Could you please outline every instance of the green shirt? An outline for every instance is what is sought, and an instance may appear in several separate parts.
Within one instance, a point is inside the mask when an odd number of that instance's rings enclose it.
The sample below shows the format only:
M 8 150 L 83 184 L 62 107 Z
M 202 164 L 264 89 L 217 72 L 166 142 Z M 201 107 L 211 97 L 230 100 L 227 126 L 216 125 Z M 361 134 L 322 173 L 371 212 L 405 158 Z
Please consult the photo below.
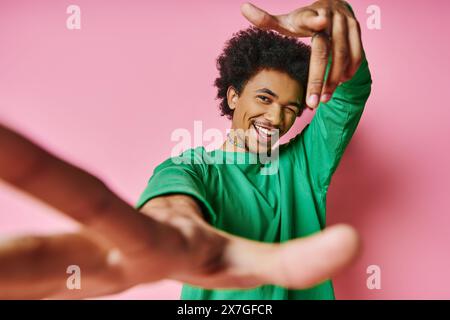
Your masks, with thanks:
M 149 200 L 157 196 L 174 193 L 190 195 L 195 198 L 202 204 L 207 221 L 215 227 L 235 235 L 264 242 L 276 243 L 310 235 L 324 228 L 326 221 L 326 197 L 331 178 L 357 126 L 370 93 L 372 80 L 365 56 L 358 70 L 352 79 L 338 86 L 329 102 L 320 104 L 311 122 L 297 135 L 279 148 L 278 169 L 275 174 L 262 174 L 261 170 L 265 165 L 258 162 L 226 164 L 211 163 L 216 157 L 233 158 L 237 153 L 218 150 L 208 152 L 202 147 L 187 150 L 177 158 L 191 163 L 176 164 L 171 157 L 157 166 L 136 206 L 140 208 Z M 305 290 L 289 290 L 275 285 L 264 285 L 254 289 L 238 290 L 209 290 L 185 284 L 182 289 L 181 299 L 335 299 L 332 281 L 328 280 L 316 286 Z

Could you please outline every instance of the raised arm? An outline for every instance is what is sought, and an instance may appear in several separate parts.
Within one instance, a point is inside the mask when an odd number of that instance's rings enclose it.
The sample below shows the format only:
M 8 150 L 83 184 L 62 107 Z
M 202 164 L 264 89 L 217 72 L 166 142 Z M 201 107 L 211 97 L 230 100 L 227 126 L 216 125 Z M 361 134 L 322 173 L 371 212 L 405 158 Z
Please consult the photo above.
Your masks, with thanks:
M 242 6 L 243 15 L 258 27 L 273 29 L 283 34 L 298 37 L 312 37 L 307 96 L 307 105 L 312 108 L 317 108 L 316 114 L 310 124 L 306 126 L 303 132 L 290 141 L 303 167 L 307 167 L 311 181 L 316 190 L 320 190 L 321 196 L 325 195 L 332 176 L 358 124 L 367 100 L 370 94 L 372 81 L 361 39 L 361 30 L 358 22 L 351 7 L 347 2 L 339 0 L 319 0 L 310 5 L 295 10 L 287 14 L 275 16 L 250 4 Z

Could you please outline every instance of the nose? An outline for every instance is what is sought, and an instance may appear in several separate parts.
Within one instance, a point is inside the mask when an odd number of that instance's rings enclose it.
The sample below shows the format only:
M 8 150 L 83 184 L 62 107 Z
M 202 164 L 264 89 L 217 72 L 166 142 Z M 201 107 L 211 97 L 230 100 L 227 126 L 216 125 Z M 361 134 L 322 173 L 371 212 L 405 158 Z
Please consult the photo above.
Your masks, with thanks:
M 265 114 L 265 119 L 269 121 L 274 127 L 279 128 L 283 120 L 283 115 L 282 108 L 281 106 L 277 104 L 272 104 Z

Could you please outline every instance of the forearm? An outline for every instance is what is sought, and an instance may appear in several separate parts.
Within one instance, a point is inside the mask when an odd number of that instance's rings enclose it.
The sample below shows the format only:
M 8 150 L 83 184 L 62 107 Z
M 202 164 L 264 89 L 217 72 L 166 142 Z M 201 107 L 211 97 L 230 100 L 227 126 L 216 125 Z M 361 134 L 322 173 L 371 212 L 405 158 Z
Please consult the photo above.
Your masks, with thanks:
M 361 63 L 358 69 L 351 79 L 340 84 L 336 89 L 334 95 L 340 98 L 343 96 L 345 96 L 347 103 L 354 105 L 360 106 L 364 107 L 366 101 L 369 96 L 372 83 L 372 79 L 371 74 L 365 52 L 363 52 Z
M 74 165 L 59 158 L 17 133 L 0 124 L 0 178 L 5 180 L 20 190 L 24 191 L 59 210 L 84 225 L 86 229 L 105 236 L 113 247 L 118 247 L 127 256 L 132 256 L 144 252 L 150 252 L 156 256 L 168 246 L 172 246 L 177 242 L 182 242 L 182 237 L 174 228 L 143 216 L 136 214 L 136 210 L 116 195 L 100 180 L 93 175 Z
M 310 124 L 305 127 L 298 140 L 300 142 L 299 146 L 306 157 L 306 161 L 312 164 L 309 169 L 312 182 L 316 189 L 321 191 L 322 197 L 326 193 L 332 177 L 342 157 L 344 152 L 352 137 L 358 125 L 366 104 L 368 98 L 370 94 L 372 81 L 367 61 L 364 57 L 355 75 L 349 80 L 339 85 L 336 89 L 331 99 L 326 103 L 320 103 L 315 115 Z
M 158 240 L 154 247 L 147 247 L 138 251 L 130 250 L 134 255 L 124 254 L 103 238 L 86 232 L 48 236 L 28 236 L 0 242 L 0 299 L 77 299 L 108 295 L 120 292 L 141 283 L 167 278 L 177 279 L 186 272 L 199 273 L 215 269 L 216 259 L 226 240 L 211 228 L 201 217 L 200 207 L 193 198 L 181 195 L 154 198 L 141 212 L 160 222 L 163 227 L 157 233 Z M 71 288 L 66 285 L 71 274 L 67 274 L 67 267 L 75 265 L 80 271 L 79 278 L 80 288 Z M 140 264 L 147 265 L 145 269 L 139 268 Z

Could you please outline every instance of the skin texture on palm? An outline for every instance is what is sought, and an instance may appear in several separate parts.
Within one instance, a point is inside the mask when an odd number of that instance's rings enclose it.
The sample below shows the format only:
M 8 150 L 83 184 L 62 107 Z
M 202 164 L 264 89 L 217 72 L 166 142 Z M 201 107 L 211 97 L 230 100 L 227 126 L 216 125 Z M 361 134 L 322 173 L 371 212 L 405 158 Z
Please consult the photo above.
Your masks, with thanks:
M 202 219 L 202 212 L 196 201 L 188 196 L 178 195 L 159 197 L 149 201 L 139 212 L 117 196 L 99 179 L 83 170 L 53 155 L 7 127 L 0 125 L 0 178 L 16 188 L 52 206 L 79 223 L 81 228 L 79 233 L 48 236 L 30 236 L 0 242 L 0 298 L 82 298 L 116 293 L 140 284 L 166 279 L 172 279 L 207 288 L 250 288 L 265 284 L 274 284 L 295 289 L 307 288 L 333 276 L 349 263 L 358 252 L 359 241 L 356 233 L 351 227 L 344 225 L 333 226 L 316 235 L 279 244 L 261 243 L 237 237 L 213 228 Z M 337 1 L 319 1 L 309 7 L 301 8 L 276 20 L 278 24 L 266 13 L 248 4 L 242 7 L 243 14 L 259 27 L 265 27 L 302 36 L 310 36 L 324 25 L 331 25 L 328 18 L 324 24 L 321 16 L 329 16 L 329 10 L 336 12 L 330 4 L 336 4 L 337 10 L 343 10 Z M 75 261 L 83 269 L 82 290 L 67 290 L 65 268 Z M 307 96 L 320 88 L 314 77 L 320 76 L 324 59 L 311 59 L 311 69 L 316 76 L 310 78 Z M 286 30 L 286 20 L 291 24 L 304 21 L 310 30 L 302 33 L 296 29 Z M 321 37 L 316 37 L 313 43 L 313 51 L 323 43 Z

